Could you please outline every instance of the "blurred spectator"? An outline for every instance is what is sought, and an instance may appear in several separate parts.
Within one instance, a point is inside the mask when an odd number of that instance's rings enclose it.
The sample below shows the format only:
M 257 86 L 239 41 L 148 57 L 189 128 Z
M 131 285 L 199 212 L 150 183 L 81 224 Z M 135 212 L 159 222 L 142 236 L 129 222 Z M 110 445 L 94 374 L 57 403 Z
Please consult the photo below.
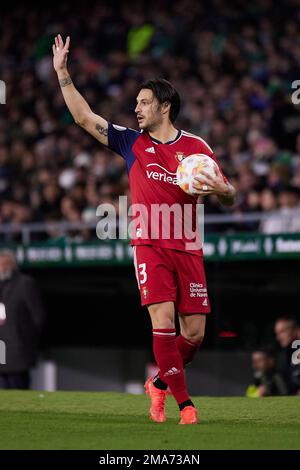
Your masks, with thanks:
M 278 204 L 279 208 L 275 210 L 275 202 L 274 193 L 270 190 L 264 193 L 263 199 L 265 208 L 270 210 L 270 215 L 261 223 L 261 231 L 266 234 L 285 232 L 300 232 L 300 189 L 290 186 L 288 186 L 280 191 L 278 195 Z
M 287 395 L 287 387 L 281 375 L 276 371 L 275 364 L 275 357 L 268 349 L 258 349 L 252 353 L 253 383 L 247 388 L 247 397 L 261 397 L 281 395 Z
M 29 221 L 64 220 L 66 216 L 61 203 L 64 197 L 70 198 L 76 207 L 76 217 L 73 208 L 71 218 L 92 220 L 97 194 L 100 202 L 104 192 L 106 198 L 114 200 L 129 189 L 124 162 L 99 144 L 75 125 L 63 101 L 52 65 L 51 46 L 55 33 L 70 34 L 72 43 L 69 65 L 74 81 L 95 112 L 120 125 L 136 127 L 134 108 L 138 84 L 152 76 L 162 76 L 172 81 L 182 97 L 182 108 L 177 125 L 206 139 L 213 148 L 225 171 L 238 189 L 237 212 L 269 211 L 292 212 L 292 223 L 288 225 L 289 231 L 300 231 L 299 224 L 294 219 L 295 208 L 281 191 L 289 184 L 300 190 L 300 110 L 291 101 L 291 82 L 300 76 L 299 47 L 299 5 L 292 0 L 279 0 L 275 3 L 258 1 L 230 5 L 224 0 L 212 0 L 208 9 L 195 0 L 161 1 L 154 10 L 147 1 L 118 3 L 102 0 L 70 6 L 58 5 L 54 9 L 45 5 L 28 7 L 21 5 L 12 8 L 4 5 L 1 10 L 0 41 L 0 76 L 7 84 L 7 104 L 0 109 L 0 222 L 20 223 Z M 286 223 L 280 228 L 272 217 L 261 229 L 267 233 L 286 229 Z M 212 199 L 207 199 L 206 213 L 224 212 Z M 273 206 L 266 209 L 265 189 L 273 190 Z M 243 230 L 257 230 L 257 223 L 243 225 Z
M 2 250 L 0 254 L 0 339 L 5 342 L 6 348 L 6 364 L 0 366 L 0 389 L 27 389 L 30 385 L 30 368 L 36 363 L 39 341 L 45 317 L 44 311 L 38 291 L 33 279 L 28 276 L 21 273 L 18 269 L 13 253 L 7 250 Z
M 299 326 L 295 320 L 289 317 L 280 317 L 275 324 L 275 330 L 276 338 L 281 348 L 279 359 L 279 370 L 282 375 L 287 387 L 288 393 L 292 395 L 300 394 L 300 365 L 292 363 L 292 355 L 294 351 L 292 347 L 294 341 L 300 339 L 299 332 Z

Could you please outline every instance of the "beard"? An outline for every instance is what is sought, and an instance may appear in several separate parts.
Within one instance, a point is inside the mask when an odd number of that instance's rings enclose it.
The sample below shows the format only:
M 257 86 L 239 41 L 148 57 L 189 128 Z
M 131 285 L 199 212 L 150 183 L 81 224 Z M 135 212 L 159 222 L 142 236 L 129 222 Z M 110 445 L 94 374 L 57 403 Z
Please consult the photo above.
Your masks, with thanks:
M 147 121 L 140 123 L 138 123 L 140 130 L 142 130 L 146 132 L 153 132 L 161 125 L 162 121 L 162 120 L 159 115 L 159 118 L 155 119 L 152 120 L 147 122 Z

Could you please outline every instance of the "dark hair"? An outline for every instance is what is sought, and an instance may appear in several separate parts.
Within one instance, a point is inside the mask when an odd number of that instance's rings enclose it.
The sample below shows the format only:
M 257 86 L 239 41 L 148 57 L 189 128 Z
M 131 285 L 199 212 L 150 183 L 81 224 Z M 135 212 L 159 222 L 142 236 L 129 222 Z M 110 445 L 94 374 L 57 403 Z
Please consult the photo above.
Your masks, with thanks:
M 283 185 L 279 190 L 279 194 L 284 193 L 289 193 L 295 195 L 299 197 L 300 196 L 300 192 L 299 188 L 289 184 L 285 184 L 287 185 Z
M 153 78 L 144 82 L 139 89 L 150 89 L 160 104 L 167 102 L 171 103 L 170 104 L 170 110 L 169 117 L 171 122 L 174 123 L 179 113 L 180 109 L 180 97 L 178 93 L 175 89 L 170 82 L 164 79 L 157 78 Z
M 256 353 L 260 353 L 264 355 L 266 357 L 275 359 L 274 358 L 275 354 L 274 350 L 272 346 L 267 346 L 263 347 L 259 347 L 256 349 L 252 351 L 252 354 Z
M 291 323 L 289 324 L 293 327 L 291 328 L 298 328 L 299 326 L 299 324 L 295 317 L 291 315 L 281 315 L 276 319 L 275 323 L 283 321 L 284 322 Z

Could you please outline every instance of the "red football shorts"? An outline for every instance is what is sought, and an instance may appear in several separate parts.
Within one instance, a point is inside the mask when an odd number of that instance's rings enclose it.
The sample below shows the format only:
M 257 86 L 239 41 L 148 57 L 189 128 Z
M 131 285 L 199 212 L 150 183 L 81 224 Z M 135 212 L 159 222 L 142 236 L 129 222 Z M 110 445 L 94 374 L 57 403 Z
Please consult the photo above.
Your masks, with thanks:
M 210 313 L 210 306 L 207 293 L 206 278 L 204 268 L 203 257 L 181 251 L 172 250 L 149 245 L 133 246 L 134 254 L 134 261 L 137 279 L 141 297 L 142 306 L 168 301 L 174 302 L 176 311 L 182 314 Z

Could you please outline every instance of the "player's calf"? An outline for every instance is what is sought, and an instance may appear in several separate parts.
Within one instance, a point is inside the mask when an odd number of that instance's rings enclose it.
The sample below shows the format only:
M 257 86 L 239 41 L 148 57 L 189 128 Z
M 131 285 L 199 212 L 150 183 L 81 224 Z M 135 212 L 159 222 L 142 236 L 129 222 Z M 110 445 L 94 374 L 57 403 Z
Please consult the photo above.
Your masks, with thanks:
M 183 365 L 184 368 L 192 362 L 201 344 L 202 340 L 199 340 L 194 342 L 190 341 L 181 334 L 176 338 L 176 344 L 182 359 Z M 161 377 L 159 372 L 154 378 L 153 381 L 156 387 L 162 390 L 166 390 L 170 393 L 168 386 L 165 381 Z

